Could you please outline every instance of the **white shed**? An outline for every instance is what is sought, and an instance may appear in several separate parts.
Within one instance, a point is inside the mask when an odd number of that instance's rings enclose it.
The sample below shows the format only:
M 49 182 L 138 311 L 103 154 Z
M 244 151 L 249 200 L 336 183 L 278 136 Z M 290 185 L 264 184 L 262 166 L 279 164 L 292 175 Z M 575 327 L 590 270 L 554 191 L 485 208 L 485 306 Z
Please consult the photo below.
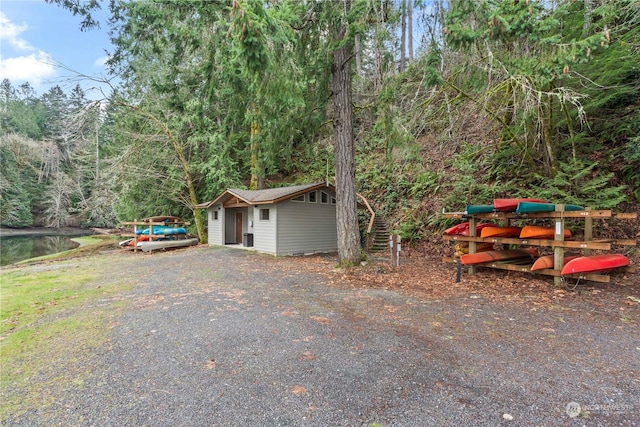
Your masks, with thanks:
M 279 256 L 337 251 L 336 201 L 335 189 L 332 185 L 324 183 L 316 183 L 286 187 L 258 190 L 227 189 L 212 201 L 196 206 L 207 210 L 208 226 L 208 241 L 210 245 L 241 245 L 245 247 L 253 247 L 254 250 Z

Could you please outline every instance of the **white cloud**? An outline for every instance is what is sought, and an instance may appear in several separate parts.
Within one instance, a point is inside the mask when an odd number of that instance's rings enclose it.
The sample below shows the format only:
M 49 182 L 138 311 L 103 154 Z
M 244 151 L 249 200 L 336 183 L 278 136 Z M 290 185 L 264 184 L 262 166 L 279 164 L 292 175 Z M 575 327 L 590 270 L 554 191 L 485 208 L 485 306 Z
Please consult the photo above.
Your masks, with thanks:
M 109 56 L 104 56 L 95 60 L 94 65 L 95 66 L 101 67 L 105 66 L 106 62 L 109 58 Z
M 0 57 L 0 78 L 7 78 L 13 83 L 29 82 L 35 85 L 42 83 L 46 79 L 53 77 L 56 73 L 53 60 L 50 55 L 45 52 L 36 49 L 19 35 L 29 27 L 24 23 L 19 25 L 14 23 L 2 12 L 0 12 L 0 43 L 4 44 L 7 43 L 21 53 L 26 53 L 25 55 L 10 57 Z
M 23 51 L 30 51 L 34 49 L 28 42 L 20 37 L 20 34 L 25 31 L 28 27 L 25 23 L 18 25 L 10 21 L 4 13 L 0 11 L 0 42 L 7 42 L 16 49 Z
M 7 78 L 13 83 L 28 81 L 33 84 L 39 84 L 48 78 L 53 77 L 56 73 L 51 57 L 47 54 L 43 52 L 29 55 L 4 59 L 0 60 L 0 78 Z

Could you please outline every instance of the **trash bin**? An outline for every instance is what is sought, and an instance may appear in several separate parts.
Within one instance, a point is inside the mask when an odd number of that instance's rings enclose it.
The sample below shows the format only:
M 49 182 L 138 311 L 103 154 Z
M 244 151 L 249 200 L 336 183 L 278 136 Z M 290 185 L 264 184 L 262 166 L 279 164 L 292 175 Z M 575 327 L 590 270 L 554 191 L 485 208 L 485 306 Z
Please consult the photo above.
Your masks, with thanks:
M 253 247 L 253 233 L 243 233 L 243 246 L 246 247 Z

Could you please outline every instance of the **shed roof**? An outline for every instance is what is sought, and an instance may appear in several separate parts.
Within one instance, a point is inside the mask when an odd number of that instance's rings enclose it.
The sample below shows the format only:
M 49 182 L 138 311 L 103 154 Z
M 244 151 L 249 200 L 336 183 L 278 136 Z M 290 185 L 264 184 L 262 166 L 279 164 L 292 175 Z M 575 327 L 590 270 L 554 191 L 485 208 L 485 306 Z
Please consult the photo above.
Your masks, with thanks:
M 212 201 L 200 204 L 195 207 L 200 208 L 208 208 L 221 201 L 223 201 L 229 197 L 236 197 L 249 205 L 266 204 L 277 203 L 281 201 L 286 200 L 315 189 L 324 188 L 328 188 L 335 189 L 332 185 L 324 182 L 316 183 L 291 186 L 258 190 L 230 189 L 226 190 Z

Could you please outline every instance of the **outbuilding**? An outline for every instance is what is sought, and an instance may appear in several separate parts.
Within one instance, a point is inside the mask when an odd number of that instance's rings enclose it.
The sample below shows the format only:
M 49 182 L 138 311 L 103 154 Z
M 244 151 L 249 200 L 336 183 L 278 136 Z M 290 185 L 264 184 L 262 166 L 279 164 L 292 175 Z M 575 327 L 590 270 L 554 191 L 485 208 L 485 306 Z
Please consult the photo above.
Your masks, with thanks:
M 336 199 L 335 189 L 331 184 L 323 183 L 309 184 L 259 190 L 228 189 L 210 202 L 197 205 L 198 208 L 207 209 L 208 229 L 208 241 L 210 245 L 240 245 L 250 247 L 257 251 L 278 256 L 337 251 Z

